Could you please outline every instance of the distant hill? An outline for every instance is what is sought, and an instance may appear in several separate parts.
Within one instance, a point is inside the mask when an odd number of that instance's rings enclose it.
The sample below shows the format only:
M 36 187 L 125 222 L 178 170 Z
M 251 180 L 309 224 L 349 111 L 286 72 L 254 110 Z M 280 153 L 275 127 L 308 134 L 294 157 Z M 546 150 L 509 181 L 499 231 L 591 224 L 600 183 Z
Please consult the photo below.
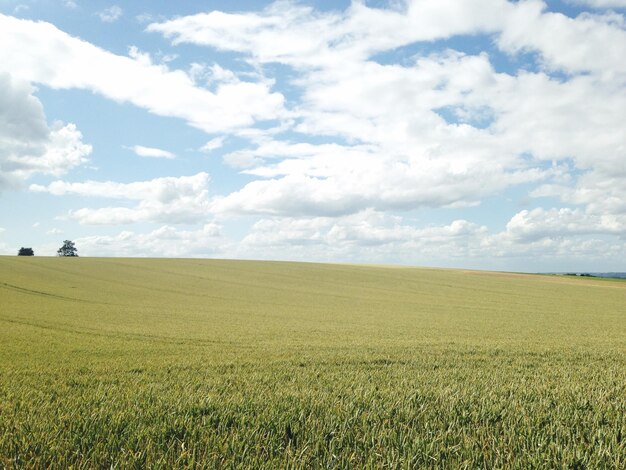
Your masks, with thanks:
M 615 278 L 626 279 L 626 273 L 624 272 L 611 272 L 607 273 L 589 273 L 596 277 Z
M 554 273 L 554 274 L 575 276 L 586 277 L 613 278 L 620 279 L 626 279 L 626 272 L 562 272 L 560 273 Z

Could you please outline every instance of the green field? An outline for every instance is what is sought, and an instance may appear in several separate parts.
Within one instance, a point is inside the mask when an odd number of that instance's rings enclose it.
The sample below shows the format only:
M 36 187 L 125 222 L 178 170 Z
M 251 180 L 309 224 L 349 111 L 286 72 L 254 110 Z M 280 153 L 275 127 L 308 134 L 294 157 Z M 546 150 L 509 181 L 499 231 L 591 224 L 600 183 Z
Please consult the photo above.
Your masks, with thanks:
M 58 468 L 149 467 L 338 468 L 495 467 L 626 468 L 626 282 L 553 276 L 536 276 L 449 270 L 248 261 L 0 257 L 0 468 Z

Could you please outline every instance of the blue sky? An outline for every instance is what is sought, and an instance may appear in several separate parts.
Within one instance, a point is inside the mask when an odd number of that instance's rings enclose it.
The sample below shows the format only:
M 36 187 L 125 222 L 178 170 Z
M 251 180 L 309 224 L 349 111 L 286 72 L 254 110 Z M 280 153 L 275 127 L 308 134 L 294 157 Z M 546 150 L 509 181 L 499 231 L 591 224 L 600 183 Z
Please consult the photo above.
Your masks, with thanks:
M 625 271 L 626 249 L 626 0 L 577 0 L 559 2 L 487 0 L 405 1 L 253 1 L 117 2 L 53 0 L 0 0 L 0 253 L 12 255 L 22 246 L 33 246 L 36 255 L 53 255 L 64 239 L 74 240 L 82 256 L 154 256 L 239 258 L 398 264 L 527 271 Z

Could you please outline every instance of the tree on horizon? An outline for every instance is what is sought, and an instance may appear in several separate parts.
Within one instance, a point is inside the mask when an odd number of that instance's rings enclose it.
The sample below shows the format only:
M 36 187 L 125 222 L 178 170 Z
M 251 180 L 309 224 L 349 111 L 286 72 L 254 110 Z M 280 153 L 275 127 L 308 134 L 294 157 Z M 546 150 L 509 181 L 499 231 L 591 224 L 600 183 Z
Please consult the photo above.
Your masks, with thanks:
M 18 252 L 18 256 L 34 256 L 34 252 L 32 248 L 29 248 L 21 247 Z
M 62 247 L 57 250 L 57 255 L 63 257 L 78 257 L 77 250 L 75 246 L 74 242 L 73 242 L 69 240 L 65 240 Z

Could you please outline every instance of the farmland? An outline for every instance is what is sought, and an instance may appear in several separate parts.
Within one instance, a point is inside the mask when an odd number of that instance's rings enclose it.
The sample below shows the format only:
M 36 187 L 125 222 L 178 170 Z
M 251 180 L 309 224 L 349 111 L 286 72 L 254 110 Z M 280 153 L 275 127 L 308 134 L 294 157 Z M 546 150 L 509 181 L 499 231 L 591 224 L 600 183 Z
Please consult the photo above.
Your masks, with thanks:
M 0 257 L 0 468 L 43 467 L 250 467 L 411 468 L 420 467 L 517 467 L 626 468 L 626 281 L 431 269 L 297 263 L 212 260 L 198 260 Z

